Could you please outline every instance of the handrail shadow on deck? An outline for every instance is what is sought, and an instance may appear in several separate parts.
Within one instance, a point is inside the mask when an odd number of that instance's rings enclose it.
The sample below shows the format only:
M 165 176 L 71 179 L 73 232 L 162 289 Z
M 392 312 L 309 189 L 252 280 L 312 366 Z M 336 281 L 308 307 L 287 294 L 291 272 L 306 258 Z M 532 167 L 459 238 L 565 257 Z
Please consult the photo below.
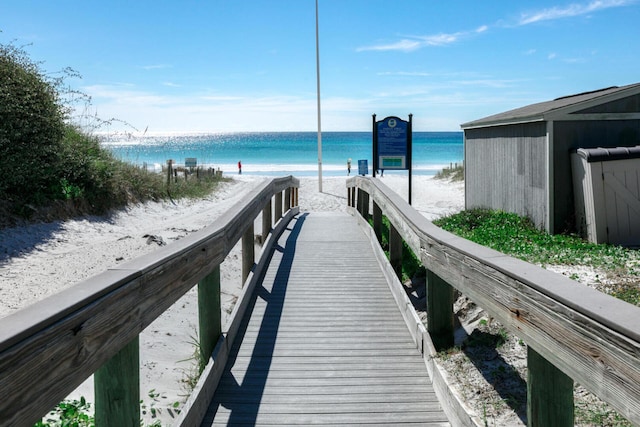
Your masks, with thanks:
M 242 382 L 225 383 L 226 393 L 242 393 L 246 398 L 239 406 L 215 394 L 213 401 L 231 410 L 228 424 L 233 425 L 240 422 L 244 423 L 255 424 L 273 355 L 278 329 L 280 323 L 284 301 L 299 234 L 307 214 L 296 216 L 294 226 L 286 229 L 291 232 L 286 241 L 284 248 L 276 244 L 269 255 L 267 264 L 271 263 L 274 251 L 282 252 L 282 257 L 274 280 L 273 289 L 269 291 L 262 286 L 266 268 L 259 280 L 260 286 L 254 290 L 244 315 L 234 342 L 225 368 L 221 380 L 226 376 L 234 379 L 231 370 L 234 365 L 258 297 L 263 298 L 267 303 L 251 358 Z M 215 417 L 215 411 L 211 411 L 203 423 Z

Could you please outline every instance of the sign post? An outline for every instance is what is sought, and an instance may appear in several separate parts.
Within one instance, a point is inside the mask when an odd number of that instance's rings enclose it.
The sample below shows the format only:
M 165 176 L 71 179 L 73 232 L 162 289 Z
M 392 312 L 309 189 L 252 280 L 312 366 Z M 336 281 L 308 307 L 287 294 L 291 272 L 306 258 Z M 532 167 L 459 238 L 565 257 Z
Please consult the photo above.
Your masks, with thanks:
M 411 205 L 412 191 L 412 114 L 409 114 L 409 120 L 405 121 L 395 116 L 391 116 L 376 122 L 376 115 L 373 113 L 373 177 L 375 177 L 378 170 L 408 170 L 408 177 L 409 181 L 408 192 L 408 203 Z

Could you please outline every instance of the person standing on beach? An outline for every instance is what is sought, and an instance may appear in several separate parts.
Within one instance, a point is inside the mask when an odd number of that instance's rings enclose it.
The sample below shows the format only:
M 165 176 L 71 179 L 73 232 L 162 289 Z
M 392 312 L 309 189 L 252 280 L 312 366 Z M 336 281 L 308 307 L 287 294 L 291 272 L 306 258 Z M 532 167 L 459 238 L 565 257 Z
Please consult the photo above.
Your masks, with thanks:
M 242 166 L 241 161 L 238 161 L 238 173 L 241 174 L 242 174 Z
M 348 158 L 347 163 L 348 176 L 349 174 L 350 176 L 351 166 L 351 158 Z

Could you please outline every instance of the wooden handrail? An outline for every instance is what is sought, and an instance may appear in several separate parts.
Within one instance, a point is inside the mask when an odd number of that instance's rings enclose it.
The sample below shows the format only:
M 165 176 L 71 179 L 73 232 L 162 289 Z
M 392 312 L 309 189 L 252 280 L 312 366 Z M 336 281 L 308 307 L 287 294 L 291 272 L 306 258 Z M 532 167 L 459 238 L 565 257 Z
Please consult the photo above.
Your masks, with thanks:
M 141 331 L 150 324 L 190 289 L 214 271 L 253 224 L 255 219 L 274 198 L 282 200 L 282 191 L 299 187 L 299 181 L 291 176 L 263 182 L 211 225 L 174 243 L 90 278 L 0 320 L 0 425 L 32 425 L 74 390 L 87 378 L 128 345 L 136 340 Z
M 640 320 L 640 308 L 602 293 L 565 277 L 456 236 L 435 226 L 379 180 L 355 176 L 347 181 L 349 204 L 354 212 L 369 211 L 369 197 L 372 201 L 374 214 L 379 211 L 388 218 L 392 226 L 420 259 L 428 270 L 467 296 L 513 333 L 524 340 L 528 346 L 560 371 L 608 403 L 631 422 L 640 424 Z M 366 201 L 366 206 L 362 207 L 351 199 L 356 187 Z

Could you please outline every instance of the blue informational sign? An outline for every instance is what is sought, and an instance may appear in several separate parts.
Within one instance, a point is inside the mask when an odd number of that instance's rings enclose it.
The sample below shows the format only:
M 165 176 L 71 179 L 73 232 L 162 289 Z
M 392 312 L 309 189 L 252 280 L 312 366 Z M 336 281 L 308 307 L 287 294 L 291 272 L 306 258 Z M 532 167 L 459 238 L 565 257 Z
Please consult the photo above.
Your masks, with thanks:
M 408 136 L 408 122 L 396 117 L 388 117 L 376 123 L 377 129 L 377 165 L 373 166 L 382 170 L 386 169 L 391 170 L 405 170 L 409 169 L 408 158 L 409 143 Z
M 364 159 L 365 160 L 358 160 L 358 174 L 364 176 L 368 174 L 368 160 Z

